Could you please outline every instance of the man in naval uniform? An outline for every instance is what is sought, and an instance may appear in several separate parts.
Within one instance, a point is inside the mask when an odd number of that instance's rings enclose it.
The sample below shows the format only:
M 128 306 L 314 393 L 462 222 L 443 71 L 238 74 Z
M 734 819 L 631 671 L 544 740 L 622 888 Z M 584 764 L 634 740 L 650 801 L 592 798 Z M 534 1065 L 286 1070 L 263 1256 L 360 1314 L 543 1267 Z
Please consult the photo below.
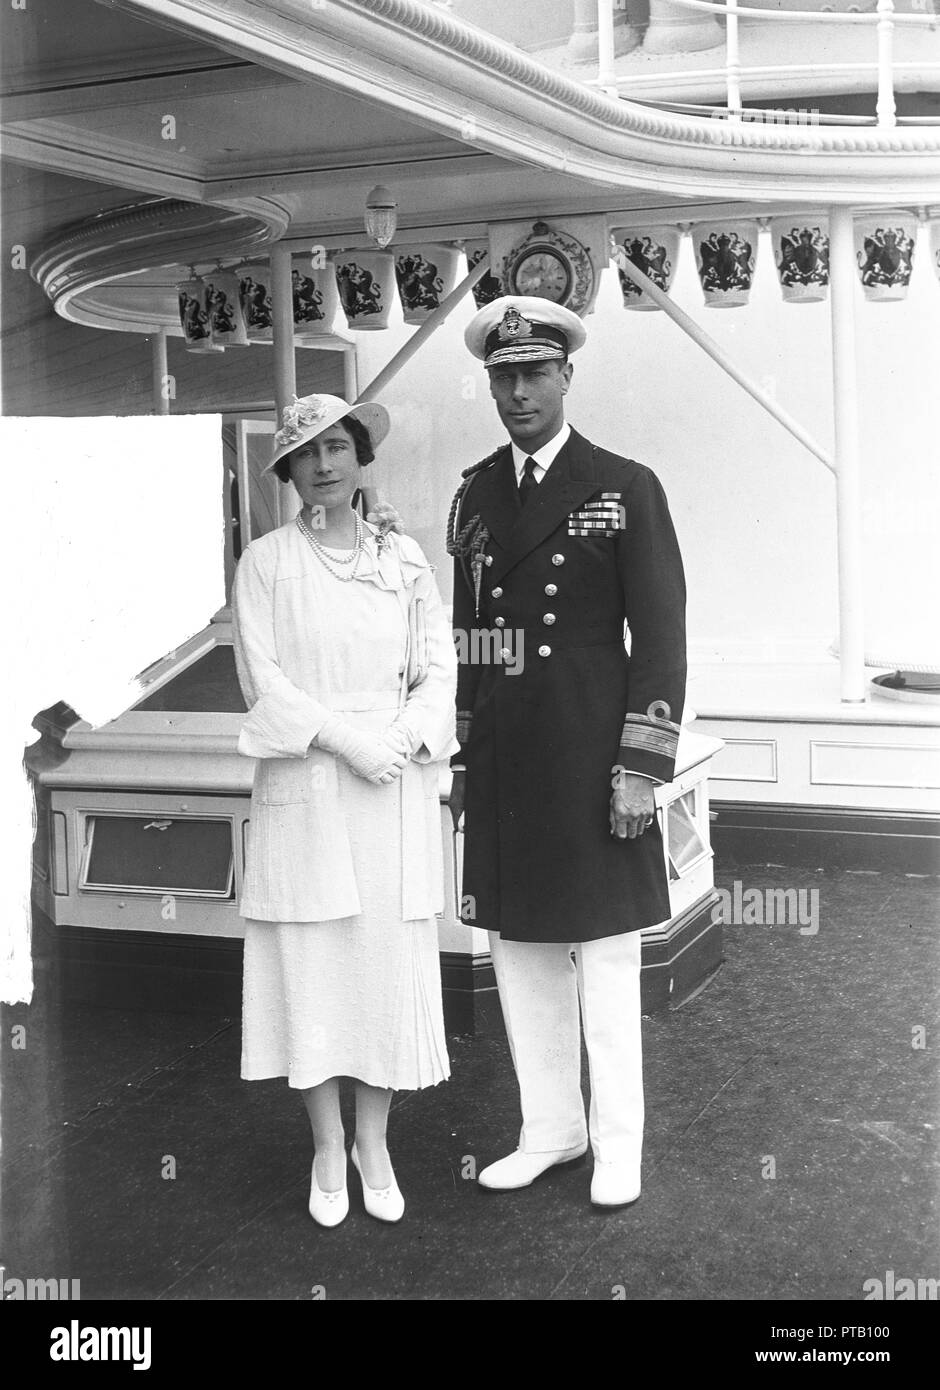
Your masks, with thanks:
M 595 1156 L 590 1200 L 599 1207 L 623 1206 L 639 1197 L 644 1110 L 640 1010 L 640 931 L 671 917 L 663 845 L 654 805 L 654 786 L 672 780 L 685 687 L 684 575 L 664 492 L 649 468 L 590 443 L 564 421 L 564 401 L 573 375 L 568 356 L 585 342 L 585 326 L 575 314 L 542 298 L 504 297 L 479 310 L 466 330 L 466 343 L 488 372 L 491 392 L 511 442 L 466 472 L 449 517 L 448 548 L 455 558 L 454 625 L 460 663 L 452 813 L 465 813 L 464 918 L 487 930 L 521 1100 L 522 1126 L 518 1149 L 480 1172 L 480 1185 L 497 1191 L 525 1187 L 551 1166 L 577 1160 L 591 1144 Z M 580 1084 L 579 1000 L 590 1071 L 590 1118 L 586 1127 Z

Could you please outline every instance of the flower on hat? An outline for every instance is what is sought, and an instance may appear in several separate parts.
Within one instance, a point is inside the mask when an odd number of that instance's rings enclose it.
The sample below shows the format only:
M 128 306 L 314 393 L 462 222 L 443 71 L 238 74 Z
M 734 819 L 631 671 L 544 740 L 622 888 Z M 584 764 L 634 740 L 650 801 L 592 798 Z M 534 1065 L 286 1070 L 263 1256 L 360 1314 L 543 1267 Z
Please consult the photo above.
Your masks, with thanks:
M 328 412 L 328 407 L 321 398 L 313 396 L 302 400 L 295 396 L 292 403 L 284 407 L 282 414 L 282 427 L 275 433 L 274 442 L 277 448 L 301 442 L 305 436 L 305 428 L 315 424 L 322 420 Z

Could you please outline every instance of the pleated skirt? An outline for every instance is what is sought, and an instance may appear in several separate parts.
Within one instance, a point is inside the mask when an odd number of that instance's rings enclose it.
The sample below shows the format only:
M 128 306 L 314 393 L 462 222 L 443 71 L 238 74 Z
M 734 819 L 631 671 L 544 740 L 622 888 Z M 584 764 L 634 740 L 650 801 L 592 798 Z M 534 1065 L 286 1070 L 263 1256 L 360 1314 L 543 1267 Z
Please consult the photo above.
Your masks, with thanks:
M 401 921 L 401 842 L 400 801 L 343 769 L 340 788 L 362 911 L 355 917 L 315 922 L 270 922 L 245 919 L 241 1077 L 248 1080 L 286 1076 L 291 1087 L 306 1089 L 334 1076 L 351 1077 L 376 1087 L 412 1091 L 437 1084 L 450 1074 L 444 1027 L 436 918 Z
M 243 1008 L 242 1078 L 250 1080 L 286 1076 L 291 1087 L 308 1088 L 334 1076 L 353 1077 L 375 1087 L 411 1090 L 434 1085 L 450 1076 L 442 1012 L 436 921 L 380 923 L 360 918 L 318 923 L 273 923 L 246 920 Z

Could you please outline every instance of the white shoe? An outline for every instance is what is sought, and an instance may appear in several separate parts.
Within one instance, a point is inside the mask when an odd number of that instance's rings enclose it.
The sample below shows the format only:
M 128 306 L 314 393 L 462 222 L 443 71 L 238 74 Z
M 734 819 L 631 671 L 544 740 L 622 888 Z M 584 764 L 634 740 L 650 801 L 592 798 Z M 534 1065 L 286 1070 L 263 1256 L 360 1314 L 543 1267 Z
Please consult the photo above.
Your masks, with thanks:
M 373 1189 L 368 1186 L 362 1173 L 356 1146 L 354 1142 L 351 1151 L 352 1163 L 361 1177 L 365 1210 L 375 1218 L 388 1222 L 398 1222 L 402 1217 L 406 1206 L 393 1172 L 391 1184 L 383 1189 Z
M 636 1164 L 627 1162 L 600 1162 L 595 1160 L 590 1196 L 592 1204 L 603 1207 L 617 1207 L 629 1205 L 638 1200 L 641 1192 L 640 1174 Z
M 338 1225 L 348 1216 L 349 1206 L 348 1193 L 344 1168 L 343 1187 L 337 1191 L 325 1192 L 319 1186 L 316 1174 L 316 1158 L 314 1158 L 311 1173 L 311 1183 L 308 1209 L 312 1218 L 324 1227 L 333 1227 Z
M 587 1143 L 567 1149 L 530 1153 L 519 1150 L 483 1169 L 478 1176 L 478 1185 L 493 1190 L 512 1190 L 526 1187 L 551 1167 L 575 1162 L 586 1153 Z

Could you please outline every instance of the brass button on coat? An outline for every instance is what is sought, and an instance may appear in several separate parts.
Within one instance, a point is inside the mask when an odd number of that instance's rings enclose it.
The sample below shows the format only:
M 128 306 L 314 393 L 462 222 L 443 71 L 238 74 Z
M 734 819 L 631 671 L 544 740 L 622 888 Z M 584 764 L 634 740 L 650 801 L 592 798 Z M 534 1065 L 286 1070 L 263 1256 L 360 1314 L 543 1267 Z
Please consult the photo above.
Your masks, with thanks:
M 492 565 L 494 561 L 492 555 L 484 555 L 484 562 L 488 567 Z
M 556 566 L 560 566 L 565 563 L 565 556 L 559 553 L 555 553 L 551 558 L 552 564 Z
M 496 586 L 492 591 L 492 596 L 494 599 L 498 599 L 503 596 L 503 591 L 502 587 Z
M 549 612 L 543 615 L 543 624 L 548 625 L 553 625 L 556 620 L 555 614 Z
M 494 619 L 495 626 L 498 628 L 503 628 L 505 625 L 505 619 L 501 616 Z
M 544 589 L 545 594 L 550 597 L 557 595 L 558 589 L 556 584 L 547 584 Z
M 547 645 L 543 645 L 539 647 L 538 652 L 539 656 L 544 658 L 550 656 L 551 652 L 551 647 Z
M 501 657 L 505 660 L 508 661 L 512 659 L 512 650 L 506 647 L 502 647 L 500 653 Z

